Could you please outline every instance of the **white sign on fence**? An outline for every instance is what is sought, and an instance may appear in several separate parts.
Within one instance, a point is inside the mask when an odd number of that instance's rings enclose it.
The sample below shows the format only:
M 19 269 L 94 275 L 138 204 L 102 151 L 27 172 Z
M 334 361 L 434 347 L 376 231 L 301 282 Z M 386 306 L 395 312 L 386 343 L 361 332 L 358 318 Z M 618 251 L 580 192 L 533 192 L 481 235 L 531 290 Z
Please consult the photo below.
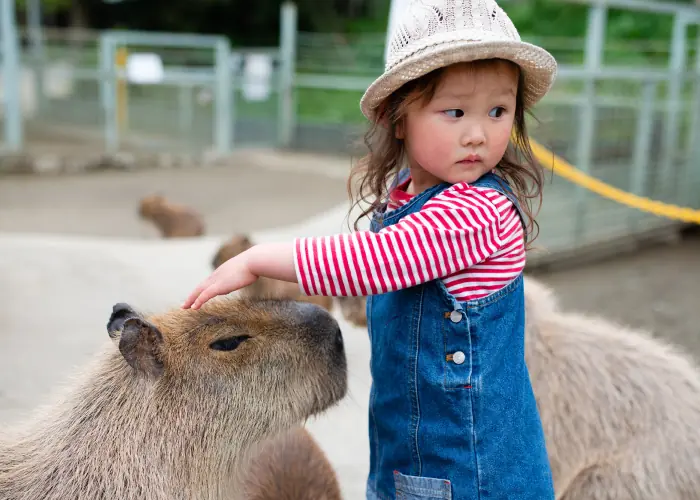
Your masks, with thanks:
M 152 53 L 136 53 L 128 55 L 126 71 L 128 80 L 133 83 L 140 84 L 156 84 L 162 82 L 164 78 L 164 70 L 162 60 L 158 54 Z
M 263 101 L 269 98 L 271 88 L 271 79 L 273 71 L 273 64 L 272 57 L 267 54 L 248 54 L 245 59 L 243 71 L 242 93 L 244 98 L 249 101 Z

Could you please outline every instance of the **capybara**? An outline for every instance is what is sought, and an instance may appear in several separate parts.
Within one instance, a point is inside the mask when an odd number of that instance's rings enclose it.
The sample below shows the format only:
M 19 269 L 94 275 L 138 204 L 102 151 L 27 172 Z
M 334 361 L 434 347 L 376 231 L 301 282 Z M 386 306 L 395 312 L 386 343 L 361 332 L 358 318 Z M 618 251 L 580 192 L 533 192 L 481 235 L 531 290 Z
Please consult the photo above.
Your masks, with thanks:
M 154 194 L 146 197 L 141 200 L 139 208 L 139 214 L 141 218 L 151 221 L 157 228 L 163 238 L 185 238 L 202 236 L 205 231 L 205 224 L 202 216 L 192 208 L 171 202 L 161 195 Z
M 347 366 L 342 336 L 338 324 L 326 310 L 309 303 L 224 297 L 210 301 L 200 310 L 175 309 L 156 315 L 143 315 L 124 303 L 116 304 L 106 326 L 111 340 L 60 398 L 21 425 L 0 430 L 0 498 L 4 500 L 74 500 L 119 499 L 123 500 L 236 499 L 239 493 L 241 471 L 254 444 L 299 425 L 342 399 L 347 392 Z
M 366 306 L 366 301 L 365 297 L 347 296 L 349 297 L 338 297 L 337 301 L 339 305 L 340 311 L 344 319 L 355 326 L 363 327 L 367 327 Z
M 552 291 L 540 282 L 528 277 L 525 286 L 526 312 L 526 359 L 543 424 L 558 500 L 608 500 L 619 499 L 644 500 L 687 500 L 700 498 L 700 372 L 694 362 L 677 348 L 639 329 L 632 329 L 601 318 L 560 310 Z
M 341 489 L 335 472 L 326 455 L 307 430 L 302 427 L 296 427 L 291 430 L 270 438 L 261 443 L 256 453 L 246 467 L 241 489 L 244 500 L 342 500 Z

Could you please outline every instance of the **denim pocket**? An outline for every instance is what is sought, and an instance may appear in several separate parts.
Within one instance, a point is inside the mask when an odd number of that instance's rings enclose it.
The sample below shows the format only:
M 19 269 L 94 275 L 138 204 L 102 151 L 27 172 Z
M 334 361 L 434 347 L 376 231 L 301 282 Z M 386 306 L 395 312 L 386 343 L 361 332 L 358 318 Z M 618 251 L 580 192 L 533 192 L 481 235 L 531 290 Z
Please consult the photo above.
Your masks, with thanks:
M 394 473 L 394 481 L 396 492 L 396 500 L 452 500 L 451 482 L 448 480 L 426 477 L 408 476 L 396 471 Z

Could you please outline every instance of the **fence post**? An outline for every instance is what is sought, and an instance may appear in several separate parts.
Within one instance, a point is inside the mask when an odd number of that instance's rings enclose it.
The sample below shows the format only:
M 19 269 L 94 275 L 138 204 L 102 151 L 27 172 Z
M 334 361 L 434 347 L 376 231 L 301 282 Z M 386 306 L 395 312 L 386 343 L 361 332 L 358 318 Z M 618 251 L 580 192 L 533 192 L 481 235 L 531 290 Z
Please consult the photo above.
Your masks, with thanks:
M 294 87 L 296 68 L 297 20 L 297 7 L 295 3 L 287 1 L 282 4 L 281 11 L 279 87 L 279 105 L 278 138 L 280 146 L 287 147 L 292 143 L 296 124 L 295 113 Z
M 679 112 L 682 88 L 685 80 L 686 56 L 686 35 L 688 21 L 678 12 L 674 17 L 667 97 L 666 122 L 664 128 L 661 162 L 658 172 L 657 183 L 661 188 L 661 199 L 671 199 L 678 186 L 677 179 L 678 169 L 674 169 L 676 165 L 679 125 Z
M 117 152 L 119 145 L 119 130 L 117 124 L 116 85 L 115 57 L 115 43 L 112 37 L 108 34 L 102 33 L 99 39 L 99 45 L 100 53 L 99 57 L 100 69 L 100 90 L 104 121 L 105 146 L 106 152 L 111 154 Z
M 601 66 L 607 17 L 607 6 L 600 2 L 591 4 L 588 14 L 588 22 L 584 65 L 589 77 L 585 81 L 583 95 L 580 103 L 581 121 L 576 146 L 576 166 L 585 173 L 590 173 L 591 167 L 596 115 L 595 92 L 596 78 L 595 74 Z M 575 193 L 575 202 L 574 241 L 577 245 L 581 243 L 584 236 L 587 211 L 588 191 L 584 188 L 577 185 Z
M 216 104 L 214 129 L 215 133 L 215 146 L 218 153 L 223 155 L 229 153 L 233 139 L 232 101 L 231 68 L 231 55 L 230 42 L 223 38 L 217 42 L 215 59 L 216 69 L 215 100 Z
M 116 80 L 116 95 L 117 105 L 116 112 L 117 126 L 121 136 L 125 135 L 128 131 L 129 115 L 128 111 L 129 103 L 129 82 L 126 74 L 126 70 L 129 56 L 128 49 L 123 46 L 116 49 L 114 56 L 114 64 L 118 73 Z
M 649 162 L 651 151 L 651 143 L 656 104 L 656 97 L 658 84 L 654 81 L 644 81 L 642 84 L 641 105 L 638 116 L 637 123 L 633 162 L 631 171 L 630 188 L 632 193 L 641 196 L 648 196 L 647 192 L 649 168 Z M 642 217 L 647 216 L 642 212 L 630 207 L 628 223 L 631 233 L 636 229 Z
M 35 76 L 36 88 L 35 95 L 37 110 L 40 111 L 44 106 L 44 67 L 46 62 L 45 58 L 42 28 L 42 13 L 41 0 L 29 0 L 25 3 L 26 7 L 28 32 L 31 50 L 31 64 Z
M 16 28 L 15 9 L 15 0 L 2 0 L 0 16 L 0 33 L 2 44 L 2 66 L 4 93 L 4 106 L 5 116 L 4 133 L 5 145 L 11 152 L 18 152 L 23 146 L 23 131 L 20 86 L 20 70 L 19 51 Z
M 689 113 L 690 122 L 687 139 L 686 153 L 682 178 L 682 204 L 700 208 L 700 196 L 698 196 L 697 191 L 700 186 L 700 163 L 697 162 L 700 157 L 700 44 L 700 37 L 696 42 L 696 56 L 692 73 L 693 83 L 693 95 Z

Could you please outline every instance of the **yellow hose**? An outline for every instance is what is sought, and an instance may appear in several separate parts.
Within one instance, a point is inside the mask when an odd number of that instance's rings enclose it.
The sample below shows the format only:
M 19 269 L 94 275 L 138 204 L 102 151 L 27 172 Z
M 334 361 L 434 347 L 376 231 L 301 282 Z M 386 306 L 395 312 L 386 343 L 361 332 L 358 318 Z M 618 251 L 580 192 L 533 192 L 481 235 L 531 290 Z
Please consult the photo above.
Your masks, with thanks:
M 632 194 L 605 183 L 579 170 L 535 141 L 530 138 L 530 144 L 535 158 L 542 164 L 547 166 L 551 164 L 555 173 L 570 181 L 602 196 L 628 206 L 660 216 L 690 223 L 700 224 L 700 210 L 668 204 Z

